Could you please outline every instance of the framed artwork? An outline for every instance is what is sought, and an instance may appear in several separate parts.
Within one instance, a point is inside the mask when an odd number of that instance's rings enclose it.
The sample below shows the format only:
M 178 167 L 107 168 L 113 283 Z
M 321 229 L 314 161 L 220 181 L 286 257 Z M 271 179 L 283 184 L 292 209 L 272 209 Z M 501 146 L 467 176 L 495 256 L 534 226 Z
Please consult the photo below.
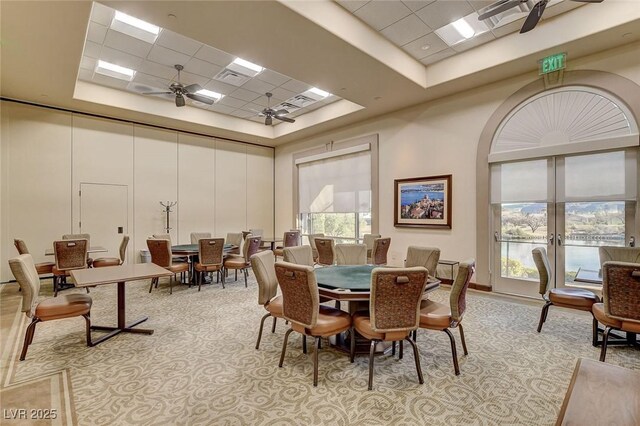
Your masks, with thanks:
M 395 179 L 395 202 L 394 227 L 415 227 L 451 229 L 452 189 L 452 174 L 445 175 L 403 179 Z

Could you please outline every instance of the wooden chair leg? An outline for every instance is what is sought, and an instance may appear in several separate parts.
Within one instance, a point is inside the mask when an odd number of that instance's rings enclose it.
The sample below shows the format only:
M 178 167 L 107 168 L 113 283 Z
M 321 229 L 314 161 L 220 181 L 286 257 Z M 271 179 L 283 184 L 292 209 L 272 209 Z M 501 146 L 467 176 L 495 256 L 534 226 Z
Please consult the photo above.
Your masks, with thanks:
M 41 320 L 34 317 L 31 322 L 27 328 L 26 332 L 22 351 L 19 359 L 22 361 L 25 359 L 28 348 L 31 343 L 32 343 L 36 325 Z
M 421 366 L 419 352 L 416 344 L 413 340 L 408 337 L 405 339 L 412 345 L 413 349 L 416 368 L 419 379 L 419 383 L 422 384 L 424 383 L 423 375 L 421 370 Z
M 321 336 L 320 338 L 319 336 L 315 338 L 316 342 L 314 354 L 314 375 L 313 386 L 317 388 L 318 376 L 318 356 L 320 348 L 321 340 Z
M 376 342 L 375 340 L 372 340 L 370 344 L 369 368 L 369 373 L 368 390 L 372 390 L 373 377 L 374 357 Z
M 452 353 L 454 366 L 455 375 L 459 375 L 460 374 L 458 362 L 456 345 L 454 336 L 453 335 L 450 331 L 449 329 L 444 329 L 443 331 L 447 334 L 450 340 L 451 344 Z
M 248 278 L 248 269 L 245 268 L 243 271 L 244 274 L 245 288 L 249 287 L 248 286 L 247 282 Z
M 401 339 L 399 342 L 399 358 L 400 360 L 403 359 L 403 342 Z
M 461 324 L 458 324 L 459 331 L 463 348 L 463 352 L 465 356 L 469 354 L 468 353 L 465 339 L 463 327 Z
M 93 346 L 92 342 L 91 333 L 91 326 L 90 313 L 83 315 L 86 325 L 86 336 L 87 344 L 88 348 Z
M 603 338 L 600 357 L 599 359 L 601 362 L 605 362 L 607 347 L 609 334 L 611 330 L 611 327 L 607 326 L 606 326 L 603 333 Z
M 550 302 L 546 302 L 542 309 L 538 327 L 537 330 L 540 334 L 542 327 L 543 323 L 545 322 L 547 317 L 549 307 L 553 304 Z
M 350 362 L 354 364 L 355 352 L 355 343 L 356 339 L 355 338 L 355 332 L 356 334 L 355 328 L 352 327 L 350 331 Z
M 261 341 L 261 338 L 263 330 L 264 323 L 267 318 L 272 315 L 269 313 L 268 313 L 264 315 L 261 320 L 260 325 L 257 341 L 255 348 L 258 349 Z M 275 316 L 274 319 L 275 321 Z
M 303 353 L 306 354 L 307 354 L 307 344 L 306 335 L 303 334 L 302 337 L 302 341 Z
M 290 328 L 285 334 L 280 360 L 279 364 L 279 368 L 283 366 L 284 357 L 285 357 L 286 348 L 289 336 L 293 329 Z

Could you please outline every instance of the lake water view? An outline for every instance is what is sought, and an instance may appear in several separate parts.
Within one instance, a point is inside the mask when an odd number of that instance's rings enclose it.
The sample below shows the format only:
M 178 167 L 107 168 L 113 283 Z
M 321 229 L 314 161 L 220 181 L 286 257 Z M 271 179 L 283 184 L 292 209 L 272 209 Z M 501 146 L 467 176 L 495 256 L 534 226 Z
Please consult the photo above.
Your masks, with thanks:
M 424 197 L 428 195 L 430 199 L 444 200 L 444 192 L 420 191 L 412 191 L 408 192 L 401 192 L 401 206 L 412 204 L 423 199 Z

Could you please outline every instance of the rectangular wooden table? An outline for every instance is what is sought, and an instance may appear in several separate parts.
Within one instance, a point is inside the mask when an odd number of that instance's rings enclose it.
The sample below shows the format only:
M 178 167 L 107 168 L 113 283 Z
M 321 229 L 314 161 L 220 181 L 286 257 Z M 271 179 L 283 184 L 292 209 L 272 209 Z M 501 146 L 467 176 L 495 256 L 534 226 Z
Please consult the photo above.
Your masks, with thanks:
M 103 336 L 98 339 L 93 341 L 93 345 L 98 344 L 122 332 L 149 334 L 153 334 L 153 330 L 149 329 L 132 328 L 147 320 L 149 317 L 144 317 L 133 322 L 127 325 L 125 315 L 125 282 L 168 276 L 174 275 L 170 271 L 157 265 L 150 263 L 144 264 L 127 264 L 116 266 L 75 270 L 70 271 L 76 287 L 88 287 L 107 284 L 117 283 L 117 327 L 103 326 L 92 326 L 91 330 L 110 331 L 107 335 Z
M 579 359 L 576 366 L 559 415 L 555 425 L 640 425 L 640 372 L 589 359 Z

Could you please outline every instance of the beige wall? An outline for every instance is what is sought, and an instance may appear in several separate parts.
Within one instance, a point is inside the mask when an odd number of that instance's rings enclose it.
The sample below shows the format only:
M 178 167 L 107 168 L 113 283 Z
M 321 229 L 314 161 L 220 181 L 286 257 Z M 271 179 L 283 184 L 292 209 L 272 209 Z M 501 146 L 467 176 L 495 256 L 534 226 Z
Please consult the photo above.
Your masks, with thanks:
M 13 238 L 24 239 L 37 262 L 54 260 L 44 256 L 44 250 L 64 233 L 79 232 L 80 196 L 78 192 L 81 183 L 114 184 L 128 186 L 128 232 L 131 236 L 129 259 L 139 261 L 139 249 L 146 249 L 146 238 L 153 233 L 163 233 L 165 215 L 158 201 L 178 201 L 171 218 L 172 238 L 175 243 L 190 243 L 190 232 L 201 231 L 224 237 L 227 232 L 258 228 L 265 229 L 265 235 L 273 233 L 273 149 L 66 112 L 5 101 L 1 104 L 0 175 L 0 281 L 12 279 L 6 260 L 16 254 Z M 115 252 L 100 255 L 118 256 Z M 99 241 L 92 240 L 92 244 L 101 245 Z
M 276 234 L 289 229 L 294 222 L 292 200 L 292 153 L 326 143 L 374 133 L 379 133 L 379 230 L 382 235 L 391 237 L 390 264 L 401 265 L 408 245 L 424 245 L 441 247 L 441 258 L 461 260 L 476 256 L 476 228 L 489 225 L 476 223 L 476 153 L 481 133 L 492 113 L 515 91 L 538 78 L 536 71 L 498 83 L 481 87 L 403 110 L 356 125 L 276 148 L 275 168 L 276 172 Z M 427 230 L 393 227 L 394 179 L 434 175 L 453 174 L 453 213 L 451 230 Z M 576 60 L 568 59 L 568 69 L 594 69 L 618 74 L 640 84 L 640 43 L 634 43 L 620 48 Z M 487 271 L 490 265 L 478 265 L 479 270 Z

